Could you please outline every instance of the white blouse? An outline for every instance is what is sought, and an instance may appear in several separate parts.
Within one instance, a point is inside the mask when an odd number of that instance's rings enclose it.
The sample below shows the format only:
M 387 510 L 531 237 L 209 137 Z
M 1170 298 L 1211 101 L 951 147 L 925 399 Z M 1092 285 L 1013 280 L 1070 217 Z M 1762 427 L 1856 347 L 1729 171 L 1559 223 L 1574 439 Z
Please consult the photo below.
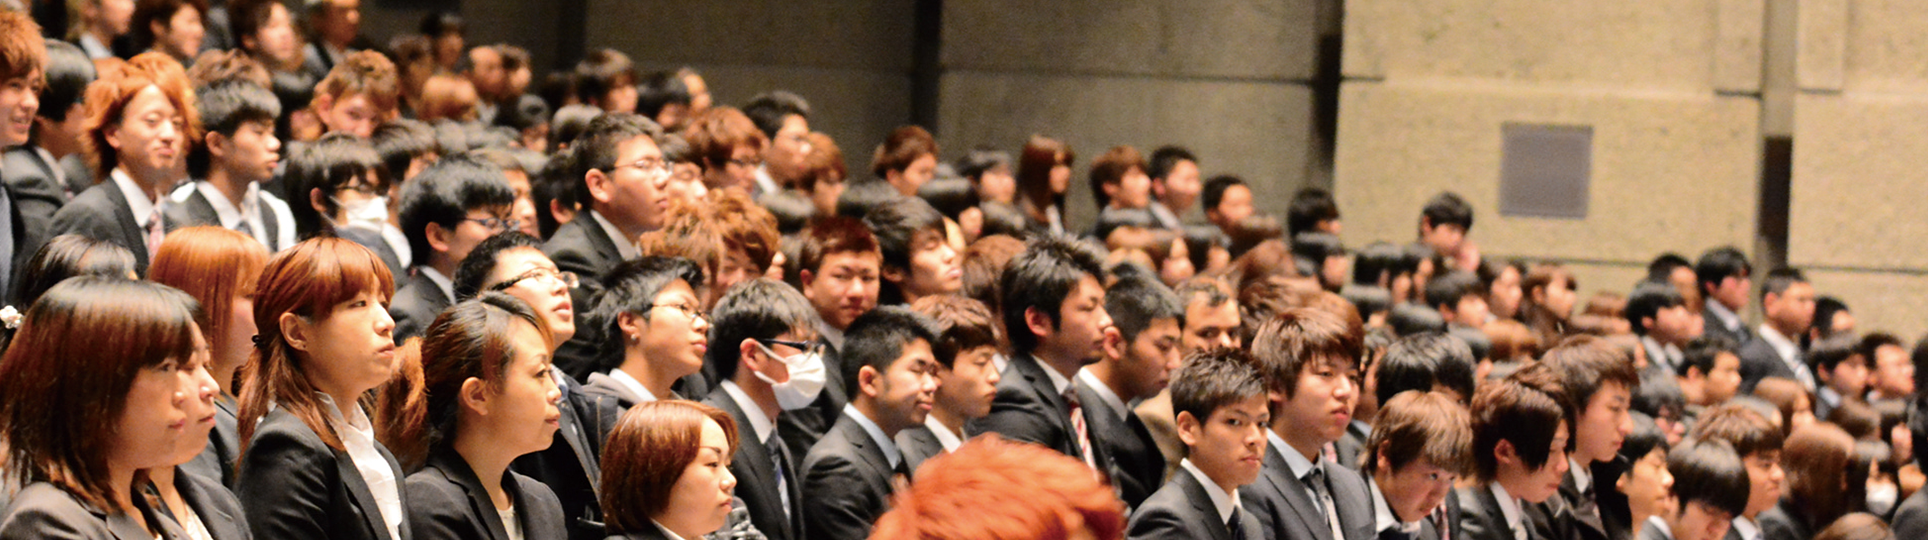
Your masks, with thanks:
M 320 401 L 326 405 L 331 425 L 335 428 L 356 468 L 375 499 L 381 516 L 391 538 L 400 538 L 399 531 L 404 515 L 399 496 L 400 486 L 396 472 L 376 448 L 372 425 L 362 408 L 357 403 L 345 418 L 331 397 L 325 394 L 318 394 Z

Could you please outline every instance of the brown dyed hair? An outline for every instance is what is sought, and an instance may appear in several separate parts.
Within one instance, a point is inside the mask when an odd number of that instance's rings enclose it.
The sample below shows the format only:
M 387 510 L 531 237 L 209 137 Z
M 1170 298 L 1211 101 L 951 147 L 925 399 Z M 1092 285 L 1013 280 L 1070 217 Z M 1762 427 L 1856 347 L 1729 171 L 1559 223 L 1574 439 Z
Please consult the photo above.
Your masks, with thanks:
M 1896 540 L 1895 535 L 1888 524 L 1880 517 L 1864 512 L 1858 512 L 1845 515 L 1838 519 L 1814 536 L 1812 540 Z
M 1394 473 L 1419 460 L 1424 460 L 1436 467 L 1465 476 L 1475 470 L 1472 448 L 1473 438 L 1470 413 L 1461 403 L 1437 392 L 1405 391 L 1382 404 L 1374 423 L 1360 470 L 1375 471 L 1379 458 L 1384 458 Z
M 1035 445 L 1007 441 L 992 433 L 972 440 L 953 451 L 931 459 L 918 469 L 915 483 L 891 499 L 891 509 L 880 518 L 872 532 L 872 538 L 913 538 L 923 540 L 1068 540 L 1088 531 L 1096 540 L 1122 540 L 1125 528 L 1124 507 L 1111 488 L 1097 481 L 1083 462 Z M 1024 493 L 1024 497 L 1011 497 L 1011 493 Z
M 41 35 L 41 29 L 27 13 L 0 10 L 0 82 L 21 77 L 27 77 L 43 70 L 48 61 L 45 42 Z M 44 77 L 32 82 L 38 87 L 44 85 Z
M 126 108 L 136 95 L 150 86 L 158 87 L 186 122 L 180 132 L 185 141 L 200 140 L 201 132 L 193 94 L 181 65 L 166 53 L 146 52 L 133 57 L 119 69 L 101 71 L 101 78 L 89 85 L 85 97 L 87 115 L 83 123 L 83 151 L 94 171 L 96 183 L 103 180 L 119 165 L 117 154 L 106 140 L 108 128 L 118 128 Z
M 1571 406 L 1577 411 L 1584 411 L 1593 397 L 1605 383 L 1618 383 L 1631 394 L 1639 391 L 1639 377 L 1631 358 L 1616 347 L 1596 337 L 1583 336 L 1564 342 L 1546 353 L 1540 361 L 1558 372 Z
M 915 161 L 926 155 L 935 157 L 939 152 L 939 147 L 930 133 L 923 128 L 915 125 L 897 127 L 874 151 L 870 170 L 877 178 L 884 178 L 888 171 L 903 171 Z
M 998 302 L 1002 295 L 1001 275 L 1011 259 L 1024 251 L 1024 243 L 1016 238 L 1003 235 L 993 235 L 980 238 L 968 246 L 962 255 L 961 274 L 962 287 L 960 293 L 983 303 L 995 312 L 1002 312 Z
M 406 471 L 420 467 L 430 452 L 453 443 L 458 427 L 461 387 L 470 378 L 480 379 L 493 391 L 500 392 L 515 351 L 510 337 L 517 323 L 527 323 L 544 338 L 544 354 L 555 344 L 549 325 L 524 302 L 503 292 L 487 292 L 446 309 L 429 325 L 420 340 L 414 340 L 401 352 L 406 374 L 382 389 L 378 416 L 383 419 L 382 443 L 394 452 Z
M 737 190 L 711 190 L 701 203 L 675 202 L 670 209 L 666 222 L 661 230 L 665 235 L 695 238 L 713 238 L 720 241 L 721 250 L 706 267 L 713 276 L 723 255 L 730 251 L 741 251 L 747 256 L 759 274 L 766 272 L 779 248 L 779 236 L 775 217 L 767 210 L 753 202 L 748 195 Z
M 1054 206 L 1063 209 L 1064 193 L 1051 193 L 1050 178 L 1052 169 L 1059 165 L 1071 166 L 1075 161 L 1075 154 L 1064 142 L 1041 135 L 1032 135 L 1021 152 L 1016 180 L 1021 207 L 1035 223 L 1046 223 L 1045 209 Z
M 1120 145 L 1110 149 L 1093 161 L 1089 173 L 1090 186 L 1099 208 L 1103 208 L 1109 205 L 1109 197 L 1103 192 L 1102 185 L 1117 184 L 1134 168 L 1144 173 L 1148 168 L 1143 154 L 1130 145 Z
M 1003 340 L 996 323 L 997 318 L 982 302 L 959 296 L 946 294 L 923 297 L 911 304 L 910 309 L 929 319 L 940 339 L 932 344 L 934 356 L 946 368 L 952 367 L 958 354 L 985 346 L 1002 347 Z
M 265 89 L 273 89 L 271 76 L 267 68 L 260 61 L 240 50 L 217 50 L 204 51 L 194 58 L 193 65 L 186 70 L 186 76 L 195 88 L 204 89 L 219 81 L 232 80 L 241 80 L 253 83 Z
M 1844 430 L 1831 424 L 1817 423 L 1797 430 L 1786 440 L 1782 458 L 1787 484 L 1786 497 L 1792 503 L 1790 507 L 1803 514 L 1808 523 L 1830 523 L 1852 509 L 1851 503 L 1841 496 L 1842 486 L 1848 485 L 1850 465 L 1854 462 L 1855 442 Z
M 115 493 L 131 489 L 129 485 L 112 485 L 107 460 L 114 447 L 116 423 L 125 408 L 127 395 L 138 373 L 172 359 L 183 360 L 193 353 L 194 299 L 165 286 L 122 278 L 89 276 L 70 279 L 52 287 L 27 312 L 23 323 L 0 363 L 0 434 L 6 439 L 7 477 L 19 485 L 40 481 L 53 483 L 88 505 L 114 509 Z
M 696 162 L 706 171 L 723 166 L 731 160 L 737 148 L 747 146 L 759 153 L 768 145 L 768 139 L 745 114 L 735 108 L 724 106 L 715 106 L 691 118 L 684 132 L 684 136 L 697 158 Z
M 140 50 L 147 50 L 153 47 L 158 37 L 151 31 L 150 24 L 157 22 L 171 31 L 171 18 L 183 8 L 193 8 L 201 18 L 204 26 L 211 26 L 207 21 L 207 6 L 204 0 L 138 0 L 132 13 L 128 29 L 128 35 Z
M 196 321 L 211 344 L 224 333 L 235 296 L 253 293 L 270 253 L 260 242 L 246 234 L 216 226 L 198 226 L 181 229 L 167 234 L 159 246 L 148 269 L 148 280 L 180 289 L 196 299 L 203 308 Z
M 717 423 L 726 435 L 729 444 L 720 457 L 726 461 L 733 455 L 739 443 L 738 429 L 732 416 L 712 406 L 689 401 L 663 400 L 639 404 L 624 413 L 608 436 L 603 451 L 601 472 L 602 490 L 599 500 L 607 519 L 606 526 L 609 533 L 616 535 L 647 530 L 656 526 L 650 520 L 667 509 L 669 496 L 681 476 L 699 454 L 702 428 L 705 420 Z
M 798 269 L 820 274 L 823 260 L 833 254 L 846 253 L 865 253 L 881 255 L 880 249 L 872 232 L 858 219 L 841 216 L 827 216 L 813 223 L 803 234 L 799 254 Z
M 1538 337 L 1524 324 L 1518 321 L 1502 319 L 1485 324 L 1481 329 L 1491 342 L 1490 357 L 1497 362 L 1503 362 L 1534 359 L 1540 355 L 1542 345 Z
M 473 120 L 477 117 L 480 98 L 473 84 L 467 78 L 453 75 L 438 74 L 429 77 L 423 85 L 416 113 L 418 120 L 428 122 L 443 119 L 465 122 Z
M 1549 347 L 1556 344 L 1566 334 L 1567 318 L 1572 317 L 1572 313 L 1554 313 L 1546 307 L 1533 300 L 1533 291 L 1551 286 L 1554 280 L 1564 278 L 1569 290 L 1577 290 L 1577 282 L 1568 270 L 1558 263 L 1533 265 L 1522 277 L 1522 296 L 1520 310 L 1520 320 L 1532 330 L 1540 344 Z
M 395 64 L 377 51 L 358 51 L 350 54 L 330 71 L 326 77 L 315 86 L 314 93 L 317 97 L 327 95 L 338 101 L 345 97 L 356 94 L 364 95 L 384 116 L 396 110 L 400 92 L 400 83 Z
M 331 317 L 335 306 L 365 292 L 375 292 L 385 306 L 394 293 L 393 275 L 373 251 L 349 240 L 332 237 L 317 237 L 302 242 L 271 257 L 262 271 L 254 294 L 256 327 L 255 350 L 241 371 L 240 421 L 239 436 L 244 454 L 260 419 L 274 406 L 291 412 L 331 448 L 344 451 L 341 439 L 326 418 L 312 382 L 307 377 L 305 364 L 313 360 L 291 346 L 280 331 L 279 317 L 289 312 L 313 321 Z
M 1533 363 L 1503 379 L 1479 385 L 1471 401 L 1470 413 L 1473 435 L 1472 450 L 1478 478 L 1483 481 L 1491 481 L 1497 472 L 1498 466 L 1495 449 L 1502 439 L 1511 443 L 1525 465 L 1536 471 L 1546 465 L 1551 455 L 1550 443 L 1560 434 L 1560 422 L 1570 417 L 1562 401 L 1542 387 L 1528 383 L 1537 376 L 1541 383 L 1555 379 L 1546 367 Z M 1567 428 L 1570 448 L 1572 442 L 1570 421 Z
M 1766 452 L 1780 452 L 1786 436 L 1769 419 L 1745 405 L 1738 403 L 1727 403 L 1703 413 L 1690 436 L 1697 439 L 1718 439 L 1731 445 L 1741 458 Z
M 848 168 L 841 150 L 830 136 L 822 132 L 812 132 L 806 137 L 812 149 L 804 158 L 804 171 L 796 188 L 806 192 L 813 191 L 818 181 L 828 179 L 844 180 L 848 178 Z
M 1795 380 L 1779 377 L 1767 377 L 1758 382 L 1753 391 L 1753 395 L 1774 405 L 1781 414 L 1780 430 L 1784 438 L 1793 431 L 1792 420 L 1800 400 L 1808 400 L 1812 410 L 1813 397 Z
M 1292 308 L 1281 311 L 1262 324 L 1253 340 L 1251 349 L 1269 390 L 1279 392 L 1289 398 L 1293 397 L 1299 377 L 1304 370 L 1316 365 L 1355 369 L 1363 352 L 1363 341 L 1347 330 L 1347 325 L 1339 316 L 1321 310 L 1305 308 Z

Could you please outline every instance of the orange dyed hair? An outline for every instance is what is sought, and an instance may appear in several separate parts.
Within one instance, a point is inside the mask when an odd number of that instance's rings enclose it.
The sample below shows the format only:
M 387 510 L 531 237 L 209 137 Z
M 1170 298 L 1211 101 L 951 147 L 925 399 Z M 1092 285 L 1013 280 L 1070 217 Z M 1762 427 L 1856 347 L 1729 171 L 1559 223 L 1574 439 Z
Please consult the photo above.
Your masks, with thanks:
M 336 66 L 315 88 L 315 96 L 327 95 L 337 100 L 353 94 L 362 94 L 385 115 L 396 110 L 400 92 L 400 81 L 396 67 L 392 61 L 376 51 L 359 51 L 348 55 L 344 61 Z
M 910 488 L 894 497 L 891 510 L 883 515 L 872 530 L 871 539 L 964 540 L 1066 540 L 1085 530 L 1098 540 L 1121 540 L 1125 527 L 1124 508 L 1112 489 L 1098 482 L 1089 467 L 1072 458 L 1038 446 L 1006 441 L 993 434 L 976 438 L 952 452 L 933 458 L 920 467 Z
M 200 122 L 194 105 L 195 99 L 184 70 L 180 64 L 165 53 L 150 51 L 133 57 L 117 69 L 102 69 L 100 78 L 88 86 L 85 97 L 86 115 L 83 125 L 83 152 L 94 169 L 97 182 L 105 179 L 118 165 L 118 156 L 106 140 L 108 128 L 119 128 L 126 107 L 140 92 L 151 86 L 158 88 L 177 110 L 186 123 L 182 134 L 185 141 L 198 140 L 201 136 Z
M 40 36 L 40 27 L 25 13 L 0 10 L 0 81 L 23 77 L 33 76 L 42 70 L 47 62 L 45 42 Z M 34 85 L 45 84 L 40 80 L 35 80 Z
M 670 494 L 684 472 L 700 453 L 701 435 L 704 421 L 714 421 L 721 427 L 729 443 L 723 454 L 726 459 L 734 454 L 739 442 L 738 427 L 731 415 L 711 406 L 695 402 L 676 400 L 663 400 L 639 404 L 623 414 L 607 438 L 602 457 L 601 477 L 604 488 L 599 500 L 605 511 L 608 532 L 618 534 L 642 531 L 655 526 L 650 520 L 667 509 Z
M 215 226 L 197 226 L 168 233 L 156 252 L 148 270 L 148 280 L 179 289 L 195 298 L 203 307 L 195 320 L 211 343 L 223 335 L 234 297 L 243 294 L 252 294 L 270 253 L 259 241 L 243 233 Z
M 697 157 L 698 164 L 707 170 L 722 166 L 732 159 L 735 148 L 748 145 L 760 153 L 768 143 L 767 138 L 746 115 L 736 108 L 717 106 L 700 113 L 690 120 L 684 135 Z
M 463 122 L 474 120 L 477 116 L 480 99 L 475 87 L 467 78 L 438 74 L 428 78 L 421 89 L 420 104 L 416 112 L 418 121 L 429 122 L 440 119 L 448 119 Z

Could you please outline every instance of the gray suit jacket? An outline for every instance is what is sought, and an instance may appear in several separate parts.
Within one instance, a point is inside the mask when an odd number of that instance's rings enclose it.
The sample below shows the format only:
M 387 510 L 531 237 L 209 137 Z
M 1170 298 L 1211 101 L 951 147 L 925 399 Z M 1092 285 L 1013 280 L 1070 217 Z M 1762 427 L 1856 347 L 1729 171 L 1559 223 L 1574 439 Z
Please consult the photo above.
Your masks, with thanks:
M 1127 528 L 1127 538 L 1134 540 L 1232 540 L 1236 537 L 1229 525 L 1220 519 L 1206 488 L 1190 472 L 1180 472 L 1143 502 L 1132 515 Z M 1235 516 L 1240 531 L 1236 538 L 1255 540 L 1262 538 L 1261 526 L 1251 513 L 1241 509 Z
M 1303 482 L 1293 474 L 1282 452 L 1295 450 L 1289 448 L 1268 447 L 1259 480 L 1240 489 L 1242 504 L 1260 523 L 1267 540 L 1369 540 L 1375 538 L 1373 508 L 1369 491 L 1357 473 L 1334 462 L 1325 462 L 1327 484 L 1337 513 L 1345 538 L 1333 539 L 1325 517 L 1314 504 Z
M 93 239 L 114 244 L 129 250 L 136 260 L 136 272 L 144 276 L 149 262 L 145 232 L 140 223 L 145 216 L 134 216 L 125 196 L 116 184 L 110 181 L 97 184 L 80 194 L 54 214 L 52 224 L 48 232 L 49 238 L 65 234 L 77 234 Z
M 395 323 L 393 338 L 398 344 L 409 338 L 422 336 L 426 329 L 441 312 L 451 306 L 453 302 L 434 281 L 422 272 L 417 272 L 405 283 L 400 286 L 390 304 L 389 311 Z
M 1897 538 L 1928 538 L 1928 488 L 1916 492 L 1901 502 L 1895 512 L 1892 522 L 1892 528 Z
M 145 507 L 144 497 L 134 497 L 136 505 L 141 507 L 141 515 L 110 514 L 79 501 L 66 491 L 49 483 L 38 482 L 28 485 L 16 494 L 4 517 L 0 519 L 0 539 L 13 540 L 70 540 L 150 540 L 155 537 L 147 530 L 159 531 L 165 539 L 185 538 L 185 532 L 159 513 Z
M 945 452 L 942 444 L 928 426 L 920 425 L 899 432 L 894 439 L 906 461 L 907 467 L 914 474 L 924 462 Z
M 207 529 L 214 540 L 249 540 L 253 537 L 238 501 L 230 490 L 213 479 L 189 473 L 177 467 L 174 482 L 177 491 Z
M 1487 484 L 1482 483 L 1469 487 L 1455 489 L 1455 495 L 1461 503 L 1461 517 L 1460 521 L 1462 536 L 1466 540 L 1514 540 L 1514 533 L 1508 525 L 1498 501 Z M 1565 539 L 1546 539 L 1533 529 L 1528 516 L 1522 515 L 1522 525 L 1528 528 L 1528 537 L 1538 540 L 1567 540 Z M 1528 505 L 1522 505 L 1524 513 Z
M 1778 377 L 1799 381 L 1798 377 L 1789 366 L 1765 339 L 1756 339 L 1739 348 L 1738 355 L 1741 361 L 1740 372 L 1743 380 L 1740 390 L 1741 394 L 1752 394 L 1755 387 L 1761 380 L 1770 377 Z

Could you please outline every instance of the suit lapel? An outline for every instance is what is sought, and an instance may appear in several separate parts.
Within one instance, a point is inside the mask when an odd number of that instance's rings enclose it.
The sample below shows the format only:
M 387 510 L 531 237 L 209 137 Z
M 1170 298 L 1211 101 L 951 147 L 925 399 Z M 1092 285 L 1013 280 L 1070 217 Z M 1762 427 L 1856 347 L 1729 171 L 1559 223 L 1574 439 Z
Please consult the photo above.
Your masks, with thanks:
M 228 540 L 244 537 L 240 530 L 228 530 L 229 525 L 246 526 L 244 517 L 225 513 L 221 507 L 211 503 L 212 494 L 201 490 L 202 486 L 193 480 L 192 476 L 184 471 L 177 470 L 174 483 L 177 491 L 191 510 L 201 515 L 201 521 L 215 540 Z
M 1070 424 L 1069 407 L 1063 396 L 1055 388 L 1050 377 L 1044 370 L 1049 369 L 1033 356 L 1026 354 L 1014 356 L 1011 360 L 1010 368 L 1023 376 L 1029 385 L 1044 401 L 1052 406 L 1057 413 L 1052 418 L 1063 434 L 1058 450 L 1075 458 L 1080 456 L 1073 426 Z
M 1310 538 L 1321 540 L 1334 540 L 1326 520 L 1313 504 L 1307 491 L 1307 487 L 1293 473 L 1280 448 L 1269 447 L 1266 461 L 1265 476 L 1270 479 L 1287 504 L 1298 518 L 1298 523 L 1306 528 Z
M 782 495 L 778 490 L 776 479 L 776 471 L 772 468 L 773 459 L 763 441 L 758 440 L 748 416 L 726 392 L 711 394 L 717 397 L 709 402 L 731 415 L 744 435 L 739 436 L 739 459 L 731 465 L 740 465 L 752 479 L 751 485 L 761 499 L 771 504 L 781 504 Z M 775 531 L 778 538 L 789 538 L 788 531 Z
M 506 540 L 506 525 L 500 520 L 500 515 L 488 493 L 466 461 L 451 451 L 444 450 L 431 455 L 427 466 L 435 470 L 462 488 L 469 501 L 470 511 L 484 522 L 484 533 L 488 535 L 487 540 Z M 504 487 L 513 502 L 517 494 L 513 482 L 505 482 Z
M 375 499 L 350 455 L 345 450 L 334 450 L 339 475 L 357 507 L 361 509 L 364 522 L 371 528 L 376 540 L 400 540 L 391 538 L 385 523 L 385 517 L 381 514 L 379 502 Z M 397 530 L 405 530 L 404 526 Z
M 587 429 L 579 416 L 577 407 L 572 406 L 562 407 L 559 422 L 560 431 L 586 475 L 593 492 L 600 493 L 600 472 L 597 452 L 590 444 Z M 566 374 L 562 374 L 565 395 L 572 393 L 582 393 L 582 387 L 574 378 Z
M 596 219 L 592 216 L 578 216 L 588 218 L 583 220 L 583 226 L 587 237 L 590 241 L 599 257 L 607 264 L 611 266 L 623 260 L 621 253 L 614 239 L 610 238 Z
M 1480 501 L 1482 508 L 1487 514 L 1496 532 L 1500 533 L 1502 538 L 1515 538 L 1515 533 L 1512 529 L 1512 525 L 1505 516 L 1505 512 L 1489 485 L 1481 484 L 1476 486 L 1474 490 Z M 1522 525 L 1525 525 L 1526 516 L 1521 515 Z M 1520 510 L 1524 512 L 1524 506 Z
M 289 246 L 279 245 L 280 241 L 279 230 L 280 225 L 273 206 L 264 202 L 267 195 L 264 190 L 262 194 L 263 201 L 259 203 L 265 237 L 269 239 L 268 247 L 271 253 L 279 251 Z
M 1201 518 L 1206 521 L 1205 528 L 1211 532 L 1213 538 L 1219 540 L 1231 540 L 1232 534 L 1228 524 L 1218 518 L 1219 514 L 1205 486 L 1192 474 L 1188 472 L 1175 475 L 1177 483 Z
M 854 419 L 847 421 L 841 421 L 846 438 L 850 440 L 856 451 L 873 469 L 877 474 L 869 475 L 870 478 L 882 479 L 888 493 L 889 478 L 894 472 L 885 453 L 878 443 L 870 438 L 869 433 L 858 423 Z
M 132 249 L 138 267 L 144 270 L 149 257 L 144 248 L 146 244 L 145 234 L 140 224 L 141 217 L 134 216 L 128 201 L 120 188 L 110 179 L 96 186 L 101 187 L 107 199 L 113 206 L 112 210 L 120 227 L 120 232 L 126 245 L 144 249 Z

